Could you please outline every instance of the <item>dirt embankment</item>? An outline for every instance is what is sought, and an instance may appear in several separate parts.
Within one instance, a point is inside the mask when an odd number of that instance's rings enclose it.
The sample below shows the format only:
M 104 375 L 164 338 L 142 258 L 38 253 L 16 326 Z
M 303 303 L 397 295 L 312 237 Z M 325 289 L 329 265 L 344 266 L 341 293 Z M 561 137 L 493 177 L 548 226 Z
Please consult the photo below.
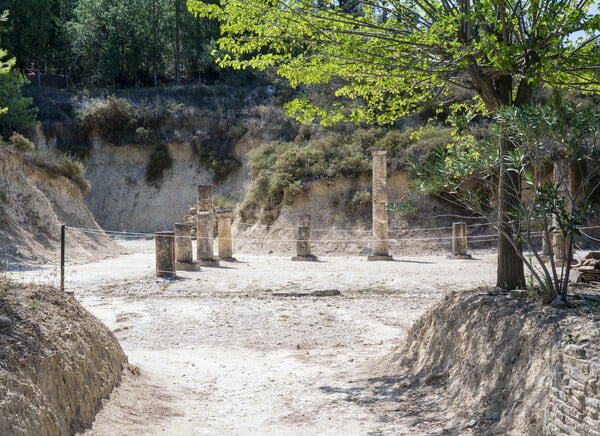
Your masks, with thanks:
M 29 162 L 26 154 L 17 153 L 6 148 L 0 148 L 0 250 L 0 261 L 28 260 L 39 263 L 58 259 L 60 239 L 60 225 L 64 223 L 69 226 L 101 230 L 85 204 L 83 192 L 74 182 L 64 176 L 50 173 Z M 104 255 L 113 255 L 117 253 L 117 246 L 103 234 L 85 233 L 69 229 L 68 250 L 70 256 L 83 260 L 98 256 L 98 251 Z
M 122 371 L 127 359 L 116 338 L 100 321 L 85 311 L 75 299 L 50 287 L 16 285 L 4 277 L 0 277 L 0 393 L 0 434 L 53 436 L 71 434 L 90 425 L 101 402 L 121 380 Z
M 527 301 L 500 295 L 487 295 L 475 293 L 456 293 L 448 296 L 414 324 L 409 331 L 405 342 L 375 366 L 373 371 L 386 374 L 381 380 L 385 380 L 390 390 L 419 399 L 421 410 L 430 395 L 443 397 L 453 410 L 453 421 L 446 428 L 450 434 L 460 434 L 468 429 L 476 434 L 492 435 L 496 434 L 535 435 L 544 434 L 544 418 L 552 385 L 551 378 L 559 348 L 575 325 L 583 320 L 581 312 L 540 306 Z

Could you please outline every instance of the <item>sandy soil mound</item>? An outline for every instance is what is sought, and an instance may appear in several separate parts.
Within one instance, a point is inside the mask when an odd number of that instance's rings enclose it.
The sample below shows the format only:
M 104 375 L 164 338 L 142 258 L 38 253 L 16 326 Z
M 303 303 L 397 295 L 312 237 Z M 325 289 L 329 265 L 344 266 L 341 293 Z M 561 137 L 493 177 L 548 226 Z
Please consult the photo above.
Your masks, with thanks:
M 90 425 L 102 399 L 108 397 L 112 390 L 121 380 L 122 368 L 127 359 L 114 335 L 98 320 L 83 309 L 75 299 L 50 287 L 16 285 L 0 275 L 0 411 L 0 435 L 66 435 Z
M 407 334 L 406 342 L 379 363 L 386 373 L 395 375 L 394 383 L 402 389 L 431 390 L 446 397 L 450 404 L 460 407 L 456 414 L 462 423 L 469 422 L 475 434 L 542 434 L 542 421 L 550 385 L 551 365 L 561 338 L 560 321 L 565 316 L 563 312 L 506 296 L 471 293 L 457 293 L 450 295 L 414 324 Z
M 110 238 L 105 236 L 86 206 L 81 189 L 72 181 L 64 176 L 50 173 L 30 163 L 25 155 L 0 147 L 0 250 L 0 261 L 27 260 L 37 262 L 57 261 L 59 259 L 60 225 L 64 223 L 69 226 L 91 229 L 94 231 L 83 233 L 77 230 L 69 230 L 67 240 L 69 256 L 82 260 L 90 260 L 98 255 L 105 256 L 118 254 L 117 248 Z

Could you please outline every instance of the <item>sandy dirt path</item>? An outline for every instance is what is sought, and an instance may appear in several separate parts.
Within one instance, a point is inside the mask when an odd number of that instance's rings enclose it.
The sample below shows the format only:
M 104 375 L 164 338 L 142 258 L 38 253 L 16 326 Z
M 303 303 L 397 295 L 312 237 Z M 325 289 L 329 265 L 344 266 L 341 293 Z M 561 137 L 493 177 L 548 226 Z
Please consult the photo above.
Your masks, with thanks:
M 403 257 L 393 262 L 367 262 L 364 257 L 323 257 L 320 262 L 291 262 L 288 257 L 238 255 L 238 261 L 196 272 L 181 272 L 176 280 L 155 279 L 151 241 L 130 241 L 123 244 L 134 254 L 67 268 L 66 288 L 75 292 L 76 299 L 114 331 L 129 358 L 132 370 L 99 412 L 93 427 L 85 435 L 297 435 L 442 434 L 454 417 L 445 415 L 442 408 L 430 416 L 396 412 L 416 406 L 398 403 L 388 387 L 367 370 L 372 362 L 388 353 L 401 341 L 408 327 L 446 292 L 494 284 L 496 255 L 478 252 L 472 260 L 449 259 L 444 256 Z M 338 289 L 342 295 L 329 297 L 277 297 L 272 291 L 299 291 L 317 289 Z M 40 282 L 57 280 L 52 270 L 18 272 L 20 279 Z

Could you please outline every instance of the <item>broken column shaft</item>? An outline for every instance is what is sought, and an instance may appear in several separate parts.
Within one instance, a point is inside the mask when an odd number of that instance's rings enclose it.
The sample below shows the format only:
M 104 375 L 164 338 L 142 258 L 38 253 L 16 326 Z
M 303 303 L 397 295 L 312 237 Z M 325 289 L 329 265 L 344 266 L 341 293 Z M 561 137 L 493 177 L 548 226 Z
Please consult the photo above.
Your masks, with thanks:
M 368 260 L 393 260 L 389 254 L 388 241 L 387 179 L 386 162 L 386 154 L 387 150 L 384 148 L 375 148 L 371 150 L 373 159 L 372 166 L 372 221 L 373 231 L 372 254 L 368 256 Z
M 157 277 L 172 277 L 176 275 L 175 266 L 174 232 L 170 231 L 164 231 L 160 232 L 156 232 L 155 237 L 156 272 Z
M 193 251 L 191 234 L 189 225 L 184 223 L 177 223 L 174 225 L 175 249 L 175 265 L 176 269 L 189 271 L 198 270 L 199 268 L 199 263 L 193 260 Z
M 217 220 L 218 246 L 218 255 L 221 260 L 231 261 L 236 260 L 233 258 L 232 237 L 231 225 L 235 214 L 230 210 L 221 210 L 216 212 Z
M 467 253 L 468 247 L 467 228 L 466 223 L 462 222 L 453 223 L 452 228 L 452 253 L 455 258 L 468 259 L 472 257 Z
M 294 261 L 318 261 L 317 257 L 311 254 L 311 244 L 310 240 L 311 228 L 311 215 L 307 214 L 303 214 L 299 216 L 299 220 L 296 239 L 297 255 L 291 258 Z
M 212 214 L 207 211 L 198 211 L 196 216 L 197 224 L 196 230 L 197 248 L 197 260 L 201 266 L 214 266 L 218 265 L 218 261 L 214 258 L 213 247 L 213 223 Z
M 198 185 L 197 189 L 196 216 L 197 261 L 203 266 L 214 266 L 218 265 L 218 261 L 214 258 L 213 247 L 213 230 L 214 226 L 213 203 L 212 195 L 213 185 Z
M 197 198 L 196 207 L 197 211 L 212 211 L 213 207 L 213 200 L 212 196 L 213 186 L 211 185 L 198 185 L 197 190 Z

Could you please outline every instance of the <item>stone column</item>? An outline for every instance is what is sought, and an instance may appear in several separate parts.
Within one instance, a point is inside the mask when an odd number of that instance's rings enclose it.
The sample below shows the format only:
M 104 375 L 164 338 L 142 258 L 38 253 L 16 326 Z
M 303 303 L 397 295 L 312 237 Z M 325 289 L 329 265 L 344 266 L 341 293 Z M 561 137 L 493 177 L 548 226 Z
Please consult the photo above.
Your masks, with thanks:
M 368 256 L 367 260 L 393 260 L 389 254 L 388 243 L 388 221 L 387 198 L 386 148 L 371 148 L 373 161 L 372 164 L 372 219 L 373 233 L 372 254 Z
M 193 260 L 192 238 L 189 225 L 184 223 L 177 223 L 174 225 L 175 249 L 175 265 L 178 270 L 194 271 L 199 269 L 199 263 Z
M 212 211 L 213 207 L 213 199 L 212 197 L 213 185 L 198 185 L 197 190 L 197 196 L 196 211 Z
M 214 259 L 213 246 L 213 226 L 212 213 L 207 211 L 198 211 L 196 216 L 197 224 L 196 228 L 197 250 L 197 262 L 202 266 L 218 266 L 218 261 Z
M 467 252 L 468 248 L 467 229 L 466 223 L 462 222 L 453 223 L 452 228 L 453 235 L 452 240 L 452 253 L 455 258 L 466 259 L 470 259 L 471 257 Z
M 311 215 L 307 214 L 300 214 L 296 237 L 297 241 L 296 245 L 297 249 L 297 256 L 292 257 L 292 261 L 318 261 L 317 257 L 311 254 L 310 232 L 311 224 Z
M 221 260 L 230 261 L 235 261 L 233 255 L 231 226 L 234 215 L 233 211 L 229 210 L 220 210 L 216 212 L 217 220 L 218 246 L 218 256 Z
M 197 261 L 203 266 L 214 266 L 218 265 L 218 261 L 214 259 L 213 246 L 213 229 L 214 225 L 213 204 L 212 193 L 213 189 L 213 185 L 198 185 L 197 190 L 196 215 Z
M 156 232 L 155 237 L 156 272 L 157 277 L 172 277 L 176 276 L 175 265 L 174 232 L 170 231 L 164 231 L 160 232 Z

